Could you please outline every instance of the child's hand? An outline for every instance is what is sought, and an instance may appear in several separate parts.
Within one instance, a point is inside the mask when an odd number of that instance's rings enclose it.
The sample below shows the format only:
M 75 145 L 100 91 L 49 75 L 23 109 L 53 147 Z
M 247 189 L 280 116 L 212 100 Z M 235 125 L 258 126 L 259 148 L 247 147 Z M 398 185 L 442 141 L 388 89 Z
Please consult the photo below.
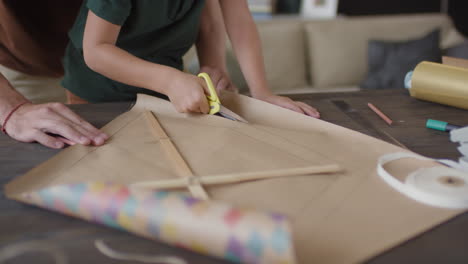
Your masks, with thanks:
M 279 106 L 285 108 L 289 109 L 296 112 L 310 116 L 316 118 L 320 118 L 320 113 L 315 108 L 308 105 L 302 102 L 294 101 L 291 99 L 287 97 L 280 96 L 274 95 L 268 95 L 268 96 L 260 98 L 259 99 Z
M 225 90 L 233 92 L 238 92 L 238 88 L 233 84 L 227 74 L 219 69 L 207 66 L 202 66 L 200 70 L 200 72 L 204 72 L 208 74 L 210 77 L 212 81 L 214 86 L 219 94 L 220 94 L 222 90 Z
M 166 93 L 172 103 L 178 112 L 186 113 L 189 112 L 203 113 L 205 114 L 209 112 L 209 105 L 206 96 L 207 87 L 203 79 L 193 75 L 184 73 L 180 73 L 174 78 L 172 83 Z

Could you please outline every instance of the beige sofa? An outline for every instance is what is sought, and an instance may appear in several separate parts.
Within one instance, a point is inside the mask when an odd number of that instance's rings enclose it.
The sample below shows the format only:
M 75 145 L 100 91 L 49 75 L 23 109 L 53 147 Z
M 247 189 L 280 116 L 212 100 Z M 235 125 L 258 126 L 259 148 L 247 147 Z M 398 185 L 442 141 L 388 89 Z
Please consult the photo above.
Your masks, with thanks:
M 460 43 L 464 40 L 463 36 L 456 31 L 449 17 L 442 14 L 419 14 L 413 15 L 342 17 L 330 20 L 317 20 L 303 19 L 299 17 L 280 17 L 256 22 L 262 41 L 263 53 L 268 83 L 274 92 L 281 94 L 345 91 L 354 91 L 359 90 L 359 85 L 367 75 L 367 45 L 369 40 L 403 41 L 420 38 L 436 28 L 441 28 L 441 48 L 444 49 Z M 246 91 L 247 87 L 240 70 L 229 46 L 227 50 L 227 57 L 228 69 L 233 80 L 242 91 Z M 191 71 L 196 71 L 193 60 L 189 63 Z

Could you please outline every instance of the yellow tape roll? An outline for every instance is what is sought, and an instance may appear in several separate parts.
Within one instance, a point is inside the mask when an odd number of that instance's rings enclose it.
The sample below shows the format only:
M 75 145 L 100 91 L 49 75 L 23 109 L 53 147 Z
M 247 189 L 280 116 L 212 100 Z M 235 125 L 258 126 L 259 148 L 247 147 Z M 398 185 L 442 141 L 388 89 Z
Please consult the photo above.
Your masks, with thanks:
M 410 95 L 419 99 L 438 103 L 466 109 L 468 109 L 468 69 L 435 63 L 429 62 L 422 62 L 415 68 L 411 82 Z

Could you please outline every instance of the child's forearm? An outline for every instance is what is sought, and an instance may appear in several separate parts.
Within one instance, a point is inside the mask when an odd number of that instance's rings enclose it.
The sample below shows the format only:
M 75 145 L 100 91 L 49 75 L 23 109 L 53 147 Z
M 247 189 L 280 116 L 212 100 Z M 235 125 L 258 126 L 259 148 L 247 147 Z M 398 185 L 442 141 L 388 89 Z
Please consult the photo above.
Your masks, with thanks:
M 167 94 L 167 90 L 172 83 L 171 81 L 183 74 L 176 69 L 165 66 L 152 63 L 139 58 L 119 48 L 115 45 L 121 29 L 121 26 L 113 24 L 97 16 L 89 10 L 83 40 L 83 51 L 85 63 L 93 70 L 111 79 L 130 85 L 148 89 Z
M 227 73 L 225 55 L 225 37 L 226 35 L 223 18 L 221 12 L 218 0 L 207 0 L 201 16 L 200 29 L 196 43 L 197 52 L 200 64 L 201 67 L 208 66 L 216 68 Z
M 272 92 L 268 88 L 262 54 L 259 35 L 252 17 L 247 6 L 246 1 L 241 1 L 224 0 L 220 1 L 223 14 L 228 35 L 231 41 L 235 53 L 240 65 L 243 74 L 250 88 L 251 94 L 253 97 L 261 99 L 272 95 Z
M 113 80 L 130 85 L 148 89 L 165 94 L 167 94 L 167 90 L 174 78 L 181 73 L 179 70 L 169 67 L 149 62 L 139 58 L 119 48 L 112 44 L 107 44 L 97 44 L 91 48 L 85 49 L 84 54 L 86 64 L 93 70 Z

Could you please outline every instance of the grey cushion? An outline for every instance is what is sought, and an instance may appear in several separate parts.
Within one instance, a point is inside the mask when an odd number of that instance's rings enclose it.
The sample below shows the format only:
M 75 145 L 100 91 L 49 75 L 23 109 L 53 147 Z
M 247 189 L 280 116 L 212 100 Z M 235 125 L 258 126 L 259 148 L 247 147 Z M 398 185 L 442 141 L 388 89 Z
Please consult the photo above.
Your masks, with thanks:
M 468 40 L 465 40 L 464 42 L 460 44 L 450 48 L 444 50 L 444 56 L 446 56 L 464 59 L 468 59 Z
M 441 62 L 441 51 L 439 47 L 440 39 L 440 30 L 436 29 L 422 38 L 403 42 L 389 42 L 374 40 L 369 41 L 368 46 L 368 61 L 369 71 L 367 77 L 361 84 L 361 88 L 366 89 L 404 88 L 404 79 L 407 72 L 414 69 L 416 65 L 422 61 Z

